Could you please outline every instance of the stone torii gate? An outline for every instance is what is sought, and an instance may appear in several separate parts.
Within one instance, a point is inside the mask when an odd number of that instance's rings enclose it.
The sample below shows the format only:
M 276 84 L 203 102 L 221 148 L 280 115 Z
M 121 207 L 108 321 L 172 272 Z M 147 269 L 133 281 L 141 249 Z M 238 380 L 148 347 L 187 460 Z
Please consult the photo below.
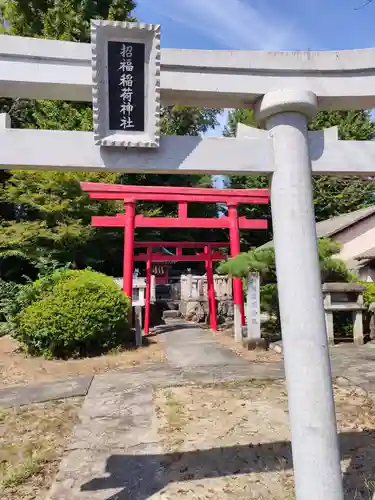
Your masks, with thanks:
M 343 494 L 327 338 L 322 296 L 312 193 L 311 174 L 375 175 L 375 142 L 337 141 L 337 130 L 307 132 L 307 124 L 319 109 L 355 109 L 375 107 L 375 49 L 335 52 L 305 52 L 275 53 L 240 51 L 205 51 L 169 49 L 160 50 L 160 26 L 144 24 L 92 21 L 92 45 L 0 35 L 0 95 L 4 97 L 82 101 L 93 101 L 94 132 L 78 132 L 11 129 L 9 117 L 3 114 L 0 123 L 0 168 L 87 170 L 159 173 L 167 172 L 225 174 L 269 175 L 279 296 L 289 408 L 297 500 L 343 500 Z M 220 107 L 253 107 L 262 131 L 239 126 L 237 138 L 159 137 L 160 103 Z M 131 80 L 134 84 L 133 90 L 118 90 L 118 85 L 128 85 Z

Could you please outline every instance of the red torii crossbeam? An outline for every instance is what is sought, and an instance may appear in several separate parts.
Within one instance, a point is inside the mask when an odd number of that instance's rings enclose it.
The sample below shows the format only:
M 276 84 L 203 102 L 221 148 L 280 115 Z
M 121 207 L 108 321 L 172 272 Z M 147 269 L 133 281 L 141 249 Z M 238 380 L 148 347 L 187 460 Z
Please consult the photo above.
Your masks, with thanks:
M 231 255 L 236 256 L 240 251 L 240 229 L 267 229 L 267 220 L 249 220 L 238 216 L 238 204 L 269 204 L 269 191 L 265 189 L 253 189 L 249 190 L 151 186 L 131 186 L 127 185 L 81 182 L 81 189 L 88 193 L 91 199 L 106 200 L 123 200 L 125 208 L 125 214 L 118 214 L 114 216 L 92 217 L 92 225 L 98 227 L 123 227 L 125 236 L 124 251 L 123 290 L 131 299 L 132 295 L 132 281 L 134 258 L 134 231 L 136 227 L 171 228 L 228 228 L 230 244 Z M 176 202 L 178 206 L 178 217 L 145 217 L 141 215 L 136 215 L 136 201 Z M 213 218 L 188 218 L 188 203 L 201 203 L 225 203 L 228 208 L 228 216 Z M 236 277 L 233 281 L 233 297 L 234 305 L 239 307 L 241 314 L 241 321 L 244 326 L 245 318 L 242 288 L 242 281 Z
M 220 228 L 224 229 L 226 228 L 230 229 L 232 223 L 230 217 L 224 216 L 216 219 L 202 218 L 190 218 L 182 219 L 179 217 L 146 217 L 142 215 L 136 215 L 134 227 L 169 228 L 200 228 L 209 229 Z M 124 227 L 127 222 L 127 218 L 126 214 L 118 214 L 114 216 L 92 216 L 92 223 L 94 227 Z M 247 219 L 241 216 L 238 220 L 239 229 L 267 229 L 267 221 L 260 219 Z
M 211 251 L 216 248 L 224 248 L 229 246 L 229 243 L 194 242 L 138 242 L 134 245 L 139 248 L 143 247 L 147 249 L 146 253 L 137 254 L 134 258 L 135 261 L 146 261 L 146 286 L 145 309 L 144 332 L 146 335 L 149 333 L 150 323 L 151 285 L 151 271 L 153 262 L 205 262 L 207 281 L 208 305 L 210 326 L 213 331 L 217 331 L 216 298 L 215 300 L 214 278 L 212 264 L 215 261 L 225 260 L 226 255 L 216 250 Z M 176 255 L 167 255 L 160 252 L 153 253 L 151 249 L 162 247 L 167 248 L 176 248 Z M 194 255 L 183 255 L 183 248 L 196 249 L 201 248 L 205 250 Z

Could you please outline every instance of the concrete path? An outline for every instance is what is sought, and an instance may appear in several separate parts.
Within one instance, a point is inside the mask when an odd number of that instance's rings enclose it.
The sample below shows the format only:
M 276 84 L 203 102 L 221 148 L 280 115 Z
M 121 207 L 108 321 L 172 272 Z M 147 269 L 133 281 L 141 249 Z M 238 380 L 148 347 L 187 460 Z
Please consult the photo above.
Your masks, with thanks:
M 34 403 L 40 403 L 48 401 L 81 396 L 86 396 L 93 378 L 92 376 L 82 376 L 76 378 L 48 383 L 22 386 L 13 386 L 0 389 L 0 408 L 4 408 L 27 405 Z
M 160 330 L 160 339 L 166 354 L 166 362 L 145 367 L 139 366 L 120 373 L 110 373 L 94 377 L 80 412 L 80 423 L 75 427 L 71 442 L 63 458 L 57 478 L 49 493 L 48 500 L 145 500 L 149 498 L 162 498 L 163 480 L 161 473 L 162 465 L 161 461 L 165 459 L 161 438 L 158 432 L 158 419 L 154 401 L 155 390 L 160 388 L 198 384 L 207 384 L 256 379 L 283 379 L 283 362 L 267 363 L 250 363 L 216 342 L 212 333 L 189 324 L 174 324 Z M 365 376 L 369 386 L 375 381 L 375 349 L 365 346 L 359 350 L 351 346 L 341 346 L 332 350 L 333 371 L 335 376 L 342 376 L 363 382 Z M 12 397 L 10 391 L 9 402 L 17 400 L 16 393 Z
M 169 367 L 174 370 L 181 370 L 182 379 L 187 383 L 191 382 L 198 383 L 212 383 L 244 379 L 279 379 L 284 378 L 283 361 L 272 363 L 251 363 L 217 342 L 209 329 L 203 329 L 189 323 L 178 323 L 170 324 L 165 330 L 161 330 L 160 337 L 166 356 L 166 360 Z
M 161 491 L 164 485 L 160 472 L 165 456 L 158 428 L 157 412 L 152 398 L 156 388 L 198 384 L 207 384 L 250 379 L 283 379 L 282 363 L 251 364 L 215 342 L 211 332 L 191 325 L 180 325 L 175 329 L 166 327 L 160 337 L 166 353 L 166 363 L 143 369 L 139 367 L 120 373 L 95 376 L 80 413 L 80 422 L 74 430 L 72 441 L 62 461 L 59 473 L 47 499 L 54 500 L 144 500 Z
M 216 342 L 209 330 L 202 329 L 189 323 L 171 322 L 169 325 L 159 328 L 159 336 L 164 346 L 167 360 L 167 368 L 164 364 L 161 372 L 159 366 L 158 373 L 170 379 L 165 372 L 166 368 L 169 374 L 173 371 L 175 377 L 179 370 L 180 383 L 208 383 L 245 378 L 249 379 L 254 378 L 283 378 L 283 363 L 250 363 Z M 330 349 L 333 374 L 334 378 L 346 379 L 350 385 L 361 387 L 369 393 L 375 395 L 375 344 L 369 344 L 362 346 L 355 346 L 347 344 L 341 344 Z M 70 379 L 41 384 L 7 387 L 0 390 L 0 408 L 19 406 L 72 397 L 86 396 L 92 381 L 93 376 L 83 376 Z M 152 377 L 151 373 L 141 367 L 125 372 L 133 380 L 142 378 L 144 384 Z M 153 370 L 157 368 L 154 364 Z
M 361 346 L 354 346 L 351 344 L 341 344 L 333 347 L 330 351 L 333 376 L 347 379 L 351 385 L 357 386 L 363 389 L 371 395 L 375 397 L 375 345 L 371 343 Z
M 228 365 L 241 367 L 246 365 L 248 367 L 250 364 L 231 351 L 222 346 L 215 341 L 211 332 L 189 324 L 179 324 L 176 330 L 168 331 L 162 335 L 167 361 L 170 366 L 174 368 L 185 368 L 199 366 L 228 366 Z

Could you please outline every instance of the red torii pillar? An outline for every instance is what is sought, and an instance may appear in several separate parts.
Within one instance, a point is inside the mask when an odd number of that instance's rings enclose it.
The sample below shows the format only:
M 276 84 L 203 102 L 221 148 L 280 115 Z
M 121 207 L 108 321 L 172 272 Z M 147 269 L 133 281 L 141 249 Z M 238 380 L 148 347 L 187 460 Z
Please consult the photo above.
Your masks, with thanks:
M 206 266 L 207 286 L 208 302 L 210 323 L 210 327 L 214 332 L 218 331 L 216 308 L 216 304 L 214 283 L 214 279 L 212 263 L 212 255 L 210 246 L 205 246 L 204 251 L 206 258 L 205 264 Z
M 134 240 L 135 218 L 136 205 L 135 201 L 129 201 L 125 203 L 125 217 L 124 240 L 123 276 L 123 291 L 130 299 L 132 298 L 133 282 L 134 256 Z
M 164 261 L 186 261 L 205 262 L 207 275 L 207 289 L 210 325 L 213 331 L 217 331 L 216 301 L 215 296 L 212 261 L 225 260 L 226 256 L 219 252 L 212 253 L 212 247 L 221 248 L 229 245 L 226 243 L 208 243 L 188 242 L 184 243 L 180 242 L 147 242 L 143 243 L 139 242 L 134 245 L 140 247 L 145 246 L 147 250 L 146 254 L 141 254 L 134 257 L 135 261 L 146 261 L 146 290 L 144 331 L 146 335 L 149 333 L 150 323 L 151 290 L 152 268 L 152 263 Z M 166 256 L 162 254 L 153 254 L 152 249 L 155 245 L 159 246 L 176 247 L 176 254 L 171 256 Z M 204 247 L 204 253 L 199 253 L 195 255 L 182 255 L 182 248 L 197 248 Z
M 92 221 L 94 226 L 109 227 L 125 227 L 124 235 L 126 241 L 124 245 L 124 274 L 123 291 L 132 299 L 132 284 L 134 257 L 134 227 L 185 228 L 229 228 L 230 232 L 231 250 L 232 257 L 240 252 L 239 229 L 267 229 L 267 220 L 248 220 L 242 217 L 238 219 L 237 208 L 238 204 L 269 204 L 269 191 L 263 189 L 243 190 L 233 189 L 223 190 L 204 188 L 167 187 L 155 186 L 151 187 L 139 186 L 117 185 L 83 182 L 80 187 L 88 193 L 91 199 L 124 200 L 126 213 L 108 217 L 93 217 Z M 179 210 L 178 217 L 162 217 L 150 218 L 135 214 L 135 204 L 137 200 L 162 202 L 169 201 L 177 202 Z M 187 206 L 188 202 L 217 203 L 226 203 L 228 207 L 228 217 L 214 218 L 187 218 Z M 233 297 L 236 308 L 240 310 L 242 324 L 245 319 L 241 279 L 235 279 L 233 285 Z
M 146 274 L 146 282 L 145 305 L 145 313 L 144 326 L 144 330 L 145 336 L 149 334 L 150 325 L 151 309 L 151 296 L 152 274 L 152 248 L 147 246 Z
M 237 256 L 240 252 L 240 237 L 238 217 L 237 204 L 228 203 L 228 216 L 230 220 L 230 231 L 229 229 L 231 257 Z M 242 280 L 239 278 L 233 278 L 233 299 L 234 307 L 239 307 L 241 316 L 241 321 L 243 327 L 245 324 L 245 314 L 243 293 L 242 284 Z

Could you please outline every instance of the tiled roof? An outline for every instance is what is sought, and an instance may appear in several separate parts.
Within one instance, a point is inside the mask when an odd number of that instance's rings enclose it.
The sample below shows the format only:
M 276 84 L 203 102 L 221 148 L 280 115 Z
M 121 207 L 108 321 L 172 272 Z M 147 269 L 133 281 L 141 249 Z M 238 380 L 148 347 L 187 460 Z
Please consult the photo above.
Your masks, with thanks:
M 340 215 L 317 223 L 316 226 L 317 234 L 318 238 L 328 238 L 359 222 L 369 216 L 375 213 L 375 205 L 361 209 L 345 214 Z M 262 248 L 269 247 L 273 245 L 273 241 L 271 241 L 262 246 Z M 374 253 L 375 255 L 375 248 Z
M 358 261 L 375 259 L 375 247 L 374 247 L 370 249 L 355 257 L 356 260 Z
M 369 216 L 375 213 L 375 205 L 354 211 L 349 213 L 334 217 L 320 222 L 316 224 L 317 234 L 319 238 L 328 237 L 332 236 L 336 234 Z

